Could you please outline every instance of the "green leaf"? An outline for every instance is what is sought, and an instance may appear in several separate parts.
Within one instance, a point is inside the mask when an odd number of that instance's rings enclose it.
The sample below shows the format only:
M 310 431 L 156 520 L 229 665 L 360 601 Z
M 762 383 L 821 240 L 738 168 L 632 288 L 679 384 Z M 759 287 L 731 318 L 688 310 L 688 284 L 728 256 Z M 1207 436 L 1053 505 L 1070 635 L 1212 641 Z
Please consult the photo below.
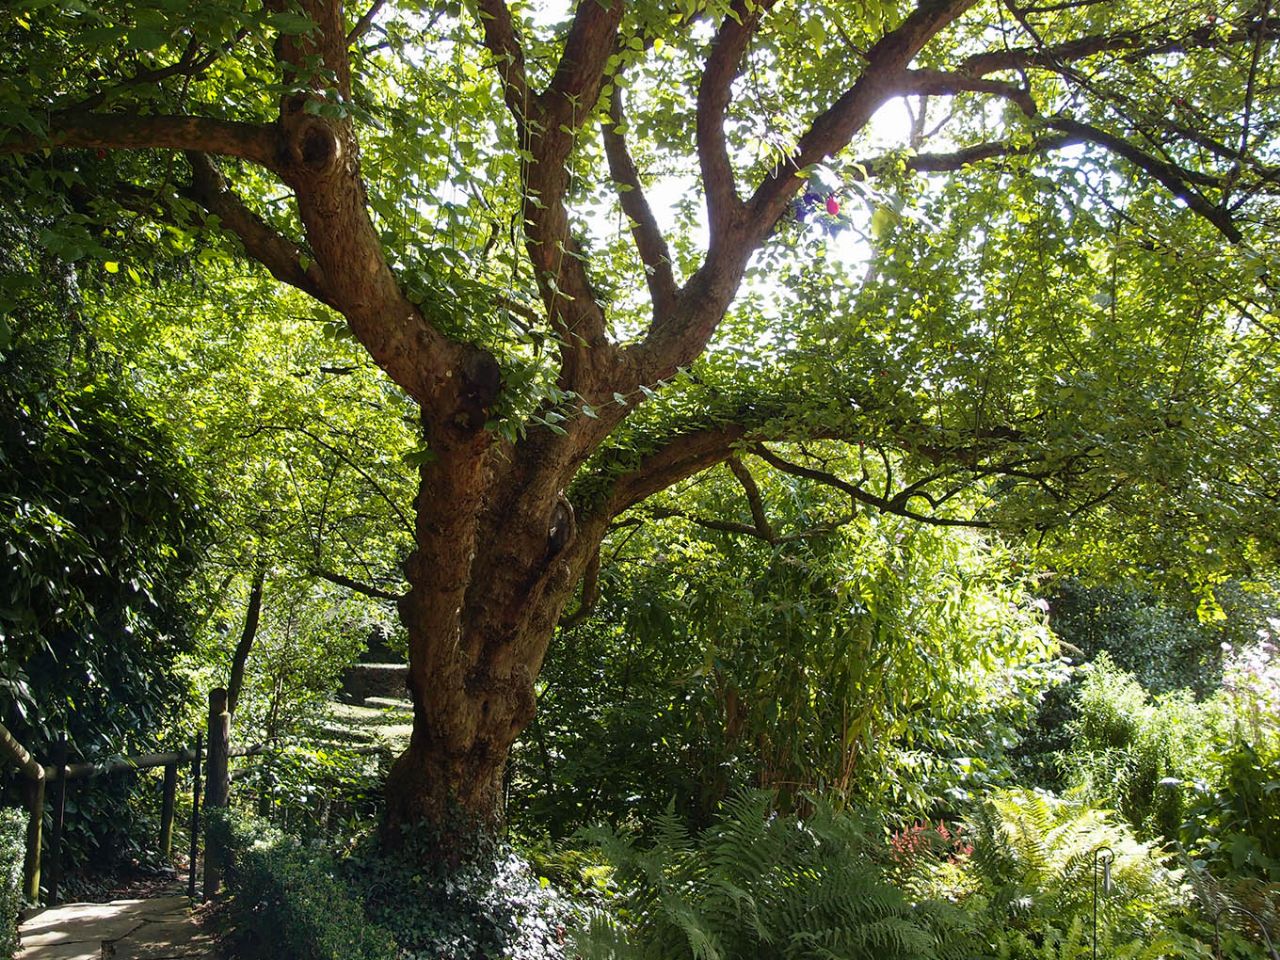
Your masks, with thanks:
M 287 35 L 298 35 L 310 33 L 318 29 L 318 25 L 306 15 L 291 11 L 282 11 L 269 14 L 266 19 L 268 23 L 280 32 Z

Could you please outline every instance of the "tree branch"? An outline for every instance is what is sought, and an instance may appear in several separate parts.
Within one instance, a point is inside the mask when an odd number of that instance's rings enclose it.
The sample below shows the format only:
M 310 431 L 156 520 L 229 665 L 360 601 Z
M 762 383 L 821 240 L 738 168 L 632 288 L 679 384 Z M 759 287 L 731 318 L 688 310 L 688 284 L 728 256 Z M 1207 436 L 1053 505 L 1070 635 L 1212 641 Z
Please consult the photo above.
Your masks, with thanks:
M 234 714 L 243 685 L 247 662 L 257 635 L 264 592 L 266 569 L 265 563 L 260 558 L 256 567 L 250 590 L 242 633 L 233 653 L 227 688 L 227 712 Z
M 844 147 L 881 105 L 896 94 L 903 72 L 925 44 L 967 10 L 977 0 L 923 0 L 901 25 L 881 38 L 867 53 L 868 63 L 858 80 L 829 108 L 814 120 L 783 169 L 761 183 L 748 204 L 748 217 L 751 225 L 750 242 L 752 249 L 764 240 L 801 184 L 802 180 L 789 174 L 825 159 Z
M 297 432 L 307 437 L 320 446 L 329 451 L 366 481 L 370 486 L 397 516 L 403 529 L 412 535 L 415 529 L 413 522 L 397 502 L 369 472 L 364 466 L 336 445 L 324 439 L 306 427 L 268 423 L 258 425 L 246 435 L 250 437 L 264 431 Z
M 540 119 L 535 115 L 531 117 L 530 110 L 535 107 L 528 87 L 523 49 L 510 10 L 504 0 L 479 0 L 478 11 L 486 46 L 495 56 L 503 88 L 505 102 L 513 116 L 521 133 L 521 143 L 527 142 L 528 121 Z
M 231 39 L 207 52 L 204 56 L 198 57 L 199 43 L 193 36 L 179 60 L 165 67 L 143 70 L 80 102 L 73 109 L 77 112 L 95 110 L 125 90 L 144 85 L 155 85 L 176 76 L 196 78 L 207 70 L 232 48 L 249 34 L 249 28 L 240 28 Z
M 697 516 L 681 510 L 659 507 L 647 508 L 648 515 L 655 519 L 682 519 L 701 527 L 721 532 L 752 537 L 776 546 L 792 543 L 833 532 L 840 527 L 846 525 L 854 519 L 855 513 L 846 514 L 839 520 L 820 524 L 784 535 L 763 536 L 757 527 L 751 525 Z M 644 521 L 629 519 L 612 524 L 611 528 L 631 525 Z
M 346 36 L 346 42 L 348 46 L 352 45 L 371 29 L 378 14 L 385 4 L 386 0 L 375 0 L 353 26 Z
M 706 197 L 711 246 L 728 239 L 742 210 L 724 129 L 725 116 L 731 97 L 732 84 L 737 75 L 751 37 L 772 2 L 753 2 L 734 0 L 714 39 L 699 85 L 696 109 L 696 139 L 702 184 Z
M 760 490 L 748 468 L 736 457 L 730 457 L 727 461 L 728 468 L 743 489 L 748 501 L 755 528 L 763 539 L 773 543 L 777 537 L 769 522 Z
M 274 171 L 280 171 L 279 143 L 274 128 L 268 125 L 190 116 L 146 116 L 118 113 L 63 112 L 50 115 L 44 136 L 26 136 L 0 144 L 0 155 L 25 154 L 51 148 L 143 149 L 166 149 L 189 150 L 247 160 Z
M 552 84 L 541 94 L 531 94 L 525 72 L 523 51 L 511 12 L 503 0 L 480 0 L 480 13 L 486 46 L 498 59 L 506 103 L 516 123 L 522 145 L 531 158 L 520 167 L 524 190 L 523 216 L 527 250 L 552 327 L 558 336 L 561 362 L 560 384 L 563 388 L 598 398 L 608 385 L 599 372 L 612 372 L 614 349 L 607 336 L 605 314 L 588 276 L 581 247 L 571 232 L 565 201 L 570 183 L 569 159 L 579 131 L 592 112 L 602 86 L 604 65 L 612 50 L 622 12 L 623 0 L 580 0 Z
M 899 502 L 897 498 L 888 499 L 875 495 L 828 472 L 796 464 L 779 457 L 762 444 L 755 444 L 751 451 L 771 465 L 783 472 L 824 484 L 846 493 L 854 502 L 872 507 L 882 512 L 893 514 L 924 523 L 939 526 L 951 526 L 983 529 L 992 526 L 987 521 L 969 520 L 920 514 L 908 509 L 905 502 Z M 912 496 L 922 496 L 917 490 Z
M 334 94 L 345 101 L 351 98 L 351 72 L 342 5 L 334 0 L 301 0 L 301 8 L 317 27 L 303 34 L 281 34 L 275 47 L 283 77 L 295 79 L 281 96 L 279 126 L 282 145 L 279 174 L 295 193 L 307 240 L 324 274 L 326 293 L 378 365 L 422 407 L 425 424 L 440 451 L 478 441 L 501 382 L 495 359 L 482 348 L 449 340 L 406 296 L 388 262 L 380 234 L 369 215 L 366 186 L 360 173 L 358 140 L 352 116 L 331 117 L 307 109 L 312 103 L 327 104 Z M 285 0 L 269 0 L 270 8 L 282 8 Z
M 670 252 L 644 193 L 639 174 L 627 147 L 624 135 L 620 131 L 624 124 L 621 88 L 616 87 L 610 105 L 610 120 L 602 124 L 603 139 L 611 177 L 619 186 L 619 199 L 624 213 L 630 220 L 634 241 L 644 267 L 655 315 L 667 313 L 673 309 L 677 295 L 677 288 L 672 269 Z
M 895 95 L 954 96 L 966 92 L 991 94 L 1014 102 L 1025 114 L 1034 115 L 1037 111 L 1029 90 L 1015 84 L 966 75 L 962 73 L 937 70 L 916 69 L 903 71 L 901 78 L 896 85 Z
M 1205 177 L 1185 170 L 1170 163 L 1151 156 L 1121 137 L 1093 125 L 1065 117 L 1054 117 L 1044 121 L 1048 127 L 1099 145 L 1128 161 L 1151 176 L 1190 208 L 1214 226 L 1232 243 L 1241 244 L 1243 236 L 1235 225 L 1228 211 L 1211 203 L 1201 194 L 1190 187 L 1191 182 L 1206 183 Z M 1208 182 L 1218 186 L 1217 177 Z
M 573 613 L 560 618 L 559 627 L 563 630 L 571 630 L 586 619 L 593 611 L 599 599 L 600 594 L 599 579 L 601 564 L 601 551 L 598 544 L 588 561 L 583 576 L 581 594 L 578 606 Z
M 953 172 L 973 164 L 1000 157 L 1012 157 L 1043 153 L 1082 143 L 1081 138 L 1065 134 L 1051 134 L 1026 144 L 1014 144 L 1002 141 L 977 144 L 949 153 L 922 153 L 904 158 L 878 158 L 861 160 L 860 164 L 872 178 L 890 165 L 905 164 L 907 170 L 926 173 L 935 172 Z
M 246 206 L 240 198 L 230 190 L 214 163 L 204 154 L 188 151 L 186 155 L 193 172 L 191 187 L 186 192 L 190 198 L 219 219 L 220 224 L 238 237 L 249 255 L 263 264 L 276 279 L 304 291 L 329 306 L 336 307 L 336 303 L 326 290 L 324 274 L 317 264 L 302 265 L 303 252 L 300 247 L 280 234 L 269 224 Z
M 610 519 L 644 499 L 728 458 L 734 446 L 746 437 L 746 427 L 730 424 L 680 434 L 658 449 L 641 458 L 633 468 L 618 476 L 613 482 L 604 512 Z
M 540 95 L 547 129 L 548 144 L 556 143 L 556 150 L 545 159 L 565 159 L 572 144 L 573 133 L 585 122 L 594 108 L 602 86 L 605 63 L 612 52 L 624 8 L 623 0 L 580 0 L 558 65 L 548 89 Z
M 764 536 L 756 526 L 738 522 L 701 517 L 679 509 L 654 506 L 645 508 L 648 515 L 656 519 L 682 519 L 701 527 L 721 532 L 748 536 L 771 543 L 775 542 L 774 538 Z
M 1280 23 L 1269 17 L 1258 21 L 1256 29 L 1233 27 L 1225 35 L 1213 24 L 1198 25 L 1179 36 L 1166 35 L 1153 40 L 1150 33 L 1141 29 L 1082 37 L 1052 45 L 1040 44 L 1030 47 L 1014 47 L 974 54 L 961 61 L 955 72 L 977 77 L 1007 70 L 1023 70 L 1036 67 L 1062 73 L 1068 64 L 1104 54 L 1120 54 L 1128 61 L 1193 49 L 1207 49 L 1253 41 L 1258 36 L 1276 36 Z
M 813 123 L 786 164 L 764 180 L 744 208 L 738 201 L 723 128 L 732 83 L 754 26 L 769 3 L 737 0 L 734 7 L 742 22 L 728 18 L 719 30 L 699 87 L 697 123 L 698 149 L 704 188 L 707 192 L 711 236 L 707 257 L 679 296 L 679 309 L 655 319 L 644 340 L 626 351 L 627 364 L 639 384 L 667 378 L 702 352 L 736 294 L 750 257 L 763 244 L 803 181 L 792 173 L 843 148 L 880 105 L 893 96 L 906 66 L 931 38 L 961 15 L 975 0 L 923 0 L 898 28 L 885 35 L 868 53 L 868 64 L 855 84 Z
M 1043 118 L 1044 125 L 1059 132 L 1057 137 L 1049 136 L 1016 151 L 1023 154 L 1080 143 L 1093 143 L 1128 161 L 1151 176 L 1234 243 L 1241 243 L 1242 236 L 1224 205 L 1212 203 L 1192 185 L 1226 189 L 1227 178 L 1189 169 L 1147 154 L 1122 136 L 1068 117 Z M 1011 100 L 1030 117 L 1038 117 L 1037 108 L 1028 90 L 1009 84 L 939 70 L 912 70 L 905 72 L 898 88 L 900 94 L 954 95 L 963 92 L 988 93 Z M 907 169 L 930 171 L 952 170 L 988 157 L 1013 154 L 1014 150 L 1006 145 L 992 143 L 977 145 L 949 155 L 907 158 Z
M 337 585 L 374 598 L 394 602 L 398 602 L 402 599 L 402 595 L 362 582 L 338 573 L 320 568 L 311 568 L 310 572 L 315 576 Z

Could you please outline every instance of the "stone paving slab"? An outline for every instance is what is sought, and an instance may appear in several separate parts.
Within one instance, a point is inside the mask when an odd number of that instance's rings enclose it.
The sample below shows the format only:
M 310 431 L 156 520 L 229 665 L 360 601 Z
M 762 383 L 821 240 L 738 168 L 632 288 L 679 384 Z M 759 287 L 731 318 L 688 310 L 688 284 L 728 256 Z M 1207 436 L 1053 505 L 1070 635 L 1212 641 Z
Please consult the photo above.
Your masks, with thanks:
M 17 955 L 17 960 L 102 960 L 102 948 L 100 943 L 63 943 L 39 947 L 23 947 Z
M 207 958 L 211 956 L 214 944 L 212 939 L 187 918 L 180 921 L 148 922 L 124 940 L 111 944 L 112 952 L 106 954 L 116 960 L 170 960 L 178 958 Z
M 77 903 L 42 910 L 28 917 L 20 927 L 21 947 L 16 960 L 218 960 L 213 939 L 196 925 L 190 914 L 189 902 L 185 896 L 174 895 L 142 900 L 120 900 L 104 904 Z

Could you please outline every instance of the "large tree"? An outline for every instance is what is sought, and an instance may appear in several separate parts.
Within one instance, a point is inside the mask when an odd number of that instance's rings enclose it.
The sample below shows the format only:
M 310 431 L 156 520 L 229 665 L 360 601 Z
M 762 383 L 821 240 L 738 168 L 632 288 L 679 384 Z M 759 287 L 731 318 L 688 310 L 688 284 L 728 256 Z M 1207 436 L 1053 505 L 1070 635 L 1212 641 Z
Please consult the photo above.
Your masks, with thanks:
M 1254 560 L 1274 541 L 1278 448 L 1266 413 L 1277 397 L 1271 248 L 1278 183 L 1277 17 L 1262 3 L 947 0 L 775 3 L 771 0 L 581 0 L 567 15 L 504 0 L 433 4 L 400 0 L 346 12 L 340 0 L 178 2 L 129 0 L 106 4 L 8 2 L 0 118 L 6 182 L 63 256 L 145 250 L 197 234 L 216 235 L 335 314 L 422 412 L 414 550 L 404 565 L 415 735 L 388 782 L 388 823 L 497 821 L 507 750 L 535 713 L 534 683 L 565 607 L 592 601 L 601 542 L 618 516 L 663 489 L 741 453 L 742 527 L 770 540 L 749 470 L 775 469 L 839 487 L 853 506 L 938 522 L 1046 533 L 1068 518 L 1095 520 L 1115 544 L 1156 543 L 1227 563 L 1209 529 L 1240 520 L 1233 559 Z M 773 443 L 842 440 L 846 454 Z M 647 199 L 655 185 L 680 195 L 671 212 Z M 897 142 L 886 106 L 908 115 Z

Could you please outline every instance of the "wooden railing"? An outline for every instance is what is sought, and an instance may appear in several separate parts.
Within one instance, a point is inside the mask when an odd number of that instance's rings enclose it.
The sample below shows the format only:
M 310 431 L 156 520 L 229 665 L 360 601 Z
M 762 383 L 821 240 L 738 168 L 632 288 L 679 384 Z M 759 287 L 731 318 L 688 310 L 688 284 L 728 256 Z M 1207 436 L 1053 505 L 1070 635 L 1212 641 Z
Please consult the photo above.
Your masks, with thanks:
M 43 878 L 47 904 L 57 903 L 60 880 L 62 835 L 68 782 L 160 767 L 164 767 L 158 848 L 164 857 L 171 855 L 177 806 L 178 765 L 191 764 L 192 776 L 192 807 L 188 894 L 196 896 L 196 863 L 199 852 L 202 764 L 207 774 L 203 800 L 205 806 L 225 806 L 229 798 L 229 758 L 271 753 L 271 745 L 262 744 L 241 748 L 230 745 L 230 717 L 226 709 L 226 691 L 219 689 L 210 692 L 208 734 L 198 733 L 195 747 L 167 753 L 153 753 L 114 757 L 98 761 L 67 763 L 65 737 L 59 744 L 53 764 L 43 765 L 0 723 L 0 758 L 9 759 L 26 779 L 26 811 L 28 816 L 23 873 L 23 895 L 31 903 L 39 902 Z M 205 867 L 205 897 L 215 895 L 219 878 L 215 867 L 212 877 Z M 50 791 L 53 806 L 49 842 L 46 851 L 43 834 Z M 47 875 L 42 878 L 42 865 L 47 862 Z
M 188 895 L 196 898 L 201 808 L 228 806 L 230 798 L 230 759 L 263 755 L 269 759 L 283 753 L 275 744 L 233 747 L 226 691 L 220 688 L 210 691 L 206 729 L 197 734 L 195 746 L 171 752 L 111 757 L 98 761 L 68 763 L 65 737 L 57 744 L 51 764 L 42 764 L 0 723 L 0 761 L 12 763 L 26 780 L 25 802 L 28 819 L 23 876 L 23 895 L 29 903 L 39 903 L 42 880 L 47 904 L 57 903 L 61 878 L 63 830 L 68 782 L 163 767 L 163 781 L 158 846 L 163 857 L 171 856 L 177 808 L 179 767 L 189 764 L 191 773 L 191 808 Z M 221 881 L 221 852 L 205 849 L 202 894 L 205 900 L 218 895 Z M 360 754 L 385 752 L 385 747 L 370 745 L 344 745 L 344 751 Z M 43 834 L 46 817 L 51 825 L 47 845 Z

